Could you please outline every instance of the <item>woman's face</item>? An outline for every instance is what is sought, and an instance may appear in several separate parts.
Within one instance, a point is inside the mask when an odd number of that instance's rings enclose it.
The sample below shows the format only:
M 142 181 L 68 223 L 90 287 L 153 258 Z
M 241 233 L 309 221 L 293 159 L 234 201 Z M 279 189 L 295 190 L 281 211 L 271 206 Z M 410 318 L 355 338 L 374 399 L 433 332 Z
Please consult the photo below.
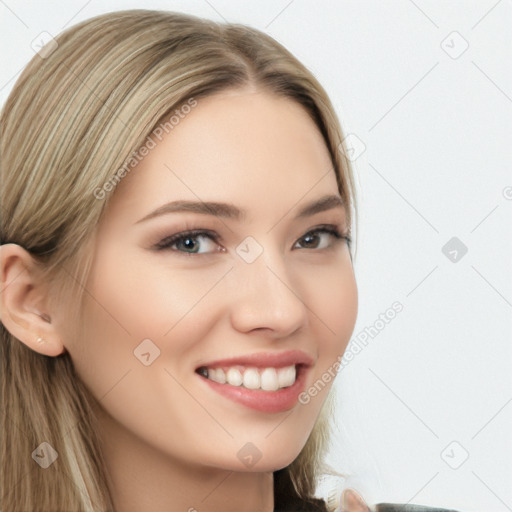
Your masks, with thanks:
M 67 349 L 81 378 L 99 401 L 106 430 L 114 441 L 134 439 L 176 462 L 239 471 L 271 471 L 284 467 L 296 458 L 309 436 L 332 383 L 325 375 L 344 351 L 353 330 L 357 314 L 357 290 L 349 250 L 344 239 L 335 237 L 330 230 L 346 233 L 345 212 L 336 201 L 299 213 L 327 196 L 340 197 L 328 151 L 317 128 L 301 106 L 291 101 L 251 90 L 237 90 L 198 100 L 196 107 L 166 134 L 132 171 L 118 185 L 99 225 L 91 273 L 86 284 L 83 314 L 85 329 L 77 335 L 72 325 L 66 326 Z M 197 372 L 202 367 L 223 369 L 209 372 L 213 378 L 243 378 L 248 387 L 264 382 L 265 390 L 212 382 Z M 300 403 L 298 396 L 316 383 L 321 392 Z M 173 240 L 168 237 L 191 230 L 208 231 Z M 310 364 L 297 366 L 297 380 L 293 383 L 294 361 Z M 271 356 L 269 360 L 249 361 L 255 355 Z M 241 357 L 244 364 L 217 361 Z M 179 202 L 194 203 L 188 210 Z M 272 391 L 279 382 L 287 387 Z

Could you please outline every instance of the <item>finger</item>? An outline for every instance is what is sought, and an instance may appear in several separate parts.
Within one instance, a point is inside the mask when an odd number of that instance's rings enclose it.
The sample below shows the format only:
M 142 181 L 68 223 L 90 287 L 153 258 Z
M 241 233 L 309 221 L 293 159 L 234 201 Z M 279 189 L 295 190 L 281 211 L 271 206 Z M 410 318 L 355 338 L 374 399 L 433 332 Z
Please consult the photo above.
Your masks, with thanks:
M 351 489 L 347 489 L 343 491 L 341 498 L 341 512 L 371 512 L 370 509 L 359 494 L 355 491 Z

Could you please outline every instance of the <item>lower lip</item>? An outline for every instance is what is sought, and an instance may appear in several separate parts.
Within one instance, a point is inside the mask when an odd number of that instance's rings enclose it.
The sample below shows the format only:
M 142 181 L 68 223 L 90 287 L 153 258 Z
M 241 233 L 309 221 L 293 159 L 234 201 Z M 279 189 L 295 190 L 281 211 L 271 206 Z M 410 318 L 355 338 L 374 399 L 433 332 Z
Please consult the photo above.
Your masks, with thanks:
M 201 375 L 198 376 L 209 385 L 213 390 L 237 403 L 241 404 L 256 411 L 268 413 L 276 413 L 286 411 L 293 408 L 297 402 L 300 394 L 303 391 L 307 372 L 310 368 L 300 365 L 297 369 L 296 381 L 293 385 L 276 391 L 252 390 L 244 387 L 218 383 Z

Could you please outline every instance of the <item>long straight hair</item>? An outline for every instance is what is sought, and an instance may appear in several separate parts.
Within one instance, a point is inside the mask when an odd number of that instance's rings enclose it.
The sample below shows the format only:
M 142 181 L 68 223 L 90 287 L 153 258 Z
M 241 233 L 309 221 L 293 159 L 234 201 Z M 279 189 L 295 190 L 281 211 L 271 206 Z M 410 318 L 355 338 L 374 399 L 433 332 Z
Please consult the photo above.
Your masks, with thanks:
M 355 212 L 355 189 L 350 164 L 338 148 L 344 137 L 328 95 L 309 70 L 273 38 L 256 29 L 239 24 L 222 24 L 180 13 L 144 10 L 127 10 L 100 15 L 69 28 L 34 56 L 18 79 L 3 108 L 0 121 L 1 137 L 0 243 L 16 243 L 31 253 L 52 291 L 48 299 L 56 305 L 71 304 L 77 329 L 81 322 L 80 308 L 95 239 L 95 230 L 118 180 L 126 173 L 153 131 L 177 109 L 220 91 L 250 86 L 297 102 L 308 112 L 323 136 L 331 158 L 341 198 L 345 201 L 348 227 Z M 26 511 L 53 511 L 94 512 L 115 510 L 108 487 L 95 414 L 96 401 L 78 376 L 68 353 L 49 358 L 32 350 L 15 338 L 0 323 L 0 508 L 3 512 Z M 303 450 L 289 466 L 273 474 L 286 475 L 300 499 L 312 500 L 320 475 L 331 470 L 323 461 L 329 444 L 335 399 L 332 387 Z M 43 472 L 30 455 L 43 442 L 47 442 L 58 452 L 58 460 Z M 274 496 L 281 502 L 286 502 L 286 496 Z

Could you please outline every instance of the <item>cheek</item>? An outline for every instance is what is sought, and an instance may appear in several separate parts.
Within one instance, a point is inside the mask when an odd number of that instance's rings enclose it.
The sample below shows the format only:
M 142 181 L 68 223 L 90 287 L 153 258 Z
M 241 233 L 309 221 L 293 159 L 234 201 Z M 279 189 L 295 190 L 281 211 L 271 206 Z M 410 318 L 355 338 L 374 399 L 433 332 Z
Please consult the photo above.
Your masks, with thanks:
M 356 322 L 358 310 L 358 292 L 353 269 L 347 253 L 347 261 L 336 267 L 328 266 L 316 268 L 314 275 L 309 275 L 306 281 L 307 291 L 304 296 L 309 298 L 305 301 L 310 311 L 310 321 L 315 324 L 319 342 L 318 347 L 319 362 L 324 362 L 328 359 L 334 359 L 343 353 L 351 336 Z
M 316 347 L 318 358 L 317 363 L 308 378 L 299 408 L 298 415 L 294 420 L 303 427 L 304 441 L 313 427 L 330 390 L 334 384 L 337 373 L 335 363 L 341 359 L 350 339 L 356 322 L 358 310 L 358 291 L 351 262 L 336 270 L 332 267 L 326 267 L 315 273 L 314 280 L 311 275 L 307 281 L 309 291 L 306 303 L 310 311 L 310 320 L 311 334 L 317 341 Z
M 132 254 L 129 259 L 104 248 L 101 257 L 97 257 L 86 286 L 87 292 L 84 297 L 84 329 L 70 351 L 78 370 L 85 381 L 91 384 L 100 396 L 107 389 L 129 369 L 143 366 L 138 358 L 140 347 L 150 347 L 151 356 L 159 354 L 151 365 L 152 370 L 168 365 L 170 361 L 188 361 L 188 356 L 192 357 L 197 342 L 206 337 L 209 329 L 217 317 L 217 310 L 208 294 L 225 272 L 225 269 L 198 269 L 191 280 L 191 269 L 178 269 L 176 264 L 163 265 L 166 260 L 160 258 L 157 264 L 149 264 L 147 260 Z
M 193 361 L 216 318 L 216 312 L 207 294 L 223 274 L 222 269 L 205 271 L 200 278 L 190 280 L 191 273 L 159 267 L 120 259 L 118 264 L 103 257 L 98 260 L 87 282 L 83 305 L 83 329 L 69 351 L 79 376 L 105 410 L 121 424 L 162 446 L 171 446 L 170 442 L 162 431 L 161 425 L 173 426 L 183 440 L 193 435 L 189 425 L 191 417 L 204 417 L 204 411 L 186 390 L 195 380 Z M 149 352 L 152 362 L 146 366 L 142 361 L 141 342 L 147 339 L 144 352 Z M 153 418 L 151 425 L 147 424 L 146 418 Z M 181 450 L 178 442 L 172 450 Z
M 202 269 L 192 270 L 176 261 L 176 256 L 166 257 L 165 253 L 150 256 L 143 252 L 132 252 L 127 259 L 119 254 L 105 250 L 102 254 L 90 278 L 88 286 L 97 300 L 105 309 L 104 313 L 123 327 L 134 342 L 151 336 L 160 339 L 167 335 L 186 318 L 195 314 L 195 307 L 215 284 L 223 273 L 223 269 Z
M 309 321 L 314 322 L 317 342 L 317 350 L 318 358 L 317 363 L 308 380 L 306 388 L 307 409 L 309 410 L 309 419 L 316 417 L 336 377 L 338 367 L 336 363 L 340 361 L 351 338 L 357 318 L 358 308 L 358 292 L 353 267 L 349 261 L 336 269 L 326 267 L 319 271 L 314 280 L 310 279 L 308 283 L 311 288 L 310 300 L 307 304 L 311 312 Z M 308 422 L 308 417 L 303 419 Z

